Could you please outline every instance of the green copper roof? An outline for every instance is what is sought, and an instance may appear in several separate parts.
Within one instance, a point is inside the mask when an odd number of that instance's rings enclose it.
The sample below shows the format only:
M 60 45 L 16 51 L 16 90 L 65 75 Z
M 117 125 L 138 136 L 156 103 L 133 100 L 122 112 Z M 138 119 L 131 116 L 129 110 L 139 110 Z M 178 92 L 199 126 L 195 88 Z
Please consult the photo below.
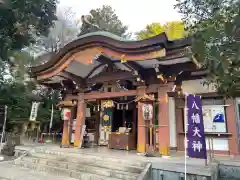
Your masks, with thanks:
M 95 31 L 97 32 L 93 32 L 82 35 L 77 38 L 79 39 L 87 37 L 96 35 L 108 37 L 119 41 L 123 41 L 128 42 L 126 41 L 131 41 L 133 40 L 128 40 L 124 38 L 119 36 L 106 31 Z

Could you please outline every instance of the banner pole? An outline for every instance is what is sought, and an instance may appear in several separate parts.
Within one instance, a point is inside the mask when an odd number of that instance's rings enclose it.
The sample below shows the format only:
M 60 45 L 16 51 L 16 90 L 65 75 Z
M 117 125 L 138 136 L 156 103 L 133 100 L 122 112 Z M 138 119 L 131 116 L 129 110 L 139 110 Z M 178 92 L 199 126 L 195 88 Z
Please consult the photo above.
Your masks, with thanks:
M 208 147 L 209 154 L 208 158 L 209 156 L 209 165 L 212 160 L 212 155 L 211 142 L 211 138 L 208 139 L 208 143 L 209 149 Z
M 49 133 L 50 135 L 51 131 L 53 120 L 54 108 L 53 103 L 51 109 L 51 114 L 49 128 Z
M 211 138 L 211 146 L 212 150 L 211 148 L 212 152 L 212 162 L 214 159 L 214 151 L 213 142 L 213 138 Z
M 185 158 L 184 162 L 185 160 L 185 180 L 187 179 L 187 143 L 188 145 L 187 140 L 187 123 L 188 119 L 186 119 L 185 121 L 184 136 L 185 141 L 184 139 L 185 143 L 185 148 L 184 157 L 185 155 L 184 159 Z M 184 94 L 185 98 L 185 108 L 187 108 L 186 110 L 188 114 L 187 102 L 187 95 Z
M 3 128 L 1 136 L 0 147 L 0 154 L 2 150 L 3 138 L 5 134 L 6 123 L 7 115 L 7 107 L 5 104 L 4 109 L 4 121 Z

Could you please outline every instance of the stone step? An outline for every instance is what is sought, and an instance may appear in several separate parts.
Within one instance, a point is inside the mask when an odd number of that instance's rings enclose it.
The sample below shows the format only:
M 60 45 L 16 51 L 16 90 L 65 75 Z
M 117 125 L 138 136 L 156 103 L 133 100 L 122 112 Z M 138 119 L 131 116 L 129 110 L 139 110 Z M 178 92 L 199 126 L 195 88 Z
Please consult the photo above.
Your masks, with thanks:
M 102 167 L 97 167 L 93 165 L 80 164 L 66 163 L 68 162 L 50 160 L 46 159 L 38 159 L 30 157 L 25 157 L 20 161 L 25 162 L 32 164 L 31 163 L 43 166 L 48 166 L 56 168 L 69 169 L 69 170 L 78 172 L 79 171 L 88 173 L 93 174 L 101 175 L 102 176 L 118 178 L 123 179 L 136 179 L 140 172 L 136 173 L 131 173 L 131 172 L 112 169 L 110 169 Z
M 52 174 L 47 174 L 43 172 L 37 172 L 24 168 L 18 166 L 14 166 L 14 164 L 12 163 L 10 164 L 5 164 L 2 166 L 1 164 L 0 171 L 0 180 L 76 180 L 76 179 L 64 176 L 56 176 Z
M 97 155 L 84 153 L 78 152 L 69 152 L 66 154 L 65 152 L 49 150 L 36 149 L 35 152 L 30 154 L 36 154 L 34 153 L 41 154 L 47 154 L 59 156 L 64 157 L 69 157 L 67 158 L 73 157 L 74 159 L 78 158 L 83 159 L 91 159 L 103 161 L 112 162 L 118 164 L 127 164 L 135 166 L 144 167 L 145 167 L 147 163 L 143 161 L 138 160 L 140 159 L 133 161 L 128 160 L 130 159 L 124 159 L 121 157 L 116 157 L 106 156 L 102 155 L 102 156 L 98 154 Z
M 95 174 L 91 174 L 86 172 L 78 172 L 73 170 L 56 167 L 51 166 L 42 164 L 36 164 L 31 162 L 25 161 L 24 162 L 23 160 L 16 163 L 18 165 L 21 167 L 26 168 L 39 172 L 45 172 L 48 174 L 54 174 L 55 176 L 68 177 L 75 179 L 82 180 L 121 180 L 118 178 L 108 177 Z
M 33 161 L 40 161 L 43 163 L 54 161 L 57 162 L 61 162 L 62 164 L 60 165 L 64 166 L 64 168 L 68 166 L 69 165 L 78 165 L 79 167 L 84 166 L 91 166 L 100 167 L 102 168 L 116 170 L 140 174 L 144 168 L 135 166 L 124 164 L 120 164 L 109 162 L 91 159 L 86 158 L 78 159 L 74 158 L 76 159 L 65 157 L 61 157 L 53 155 L 48 155 L 44 154 L 44 156 L 40 155 L 39 157 L 38 154 L 33 154 L 35 155 L 31 156 Z
M 64 161 L 68 159 L 74 162 L 76 162 L 76 160 L 80 160 L 82 161 L 84 160 L 90 162 L 97 162 L 95 161 L 102 162 L 107 162 L 119 165 L 120 164 L 124 165 L 125 166 L 132 166 L 142 168 L 146 167 L 144 166 L 148 163 L 137 160 L 133 160 L 116 158 L 97 156 L 85 154 L 72 154 L 70 153 L 66 154 L 54 152 L 55 153 L 31 153 L 31 156 L 42 158 L 56 158 L 64 160 Z

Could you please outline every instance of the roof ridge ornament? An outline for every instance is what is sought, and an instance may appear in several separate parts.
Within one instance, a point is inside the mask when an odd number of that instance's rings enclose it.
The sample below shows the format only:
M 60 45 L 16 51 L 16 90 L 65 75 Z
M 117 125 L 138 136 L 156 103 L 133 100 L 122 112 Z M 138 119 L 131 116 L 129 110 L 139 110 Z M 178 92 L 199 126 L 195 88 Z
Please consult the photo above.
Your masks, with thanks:
M 90 15 L 82 15 L 81 17 L 82 23 L 85 23 L 92 26 L 96 27 L 98 30 L 100 27 L 98 25 L 90 23 L 89 19 L 90 21 L 90 17 L 91 18 L 93 17 Z

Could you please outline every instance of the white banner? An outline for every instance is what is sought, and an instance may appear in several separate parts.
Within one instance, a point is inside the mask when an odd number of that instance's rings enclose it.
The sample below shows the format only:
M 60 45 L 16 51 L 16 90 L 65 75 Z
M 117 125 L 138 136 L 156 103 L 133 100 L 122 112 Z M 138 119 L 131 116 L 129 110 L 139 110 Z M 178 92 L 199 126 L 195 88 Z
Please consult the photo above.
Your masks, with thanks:
M 29 120 L 32 121 L 36 121 L 38 109 L 40 103 L 38 102 L 33 102 L 32 105 L 31 112 Z

